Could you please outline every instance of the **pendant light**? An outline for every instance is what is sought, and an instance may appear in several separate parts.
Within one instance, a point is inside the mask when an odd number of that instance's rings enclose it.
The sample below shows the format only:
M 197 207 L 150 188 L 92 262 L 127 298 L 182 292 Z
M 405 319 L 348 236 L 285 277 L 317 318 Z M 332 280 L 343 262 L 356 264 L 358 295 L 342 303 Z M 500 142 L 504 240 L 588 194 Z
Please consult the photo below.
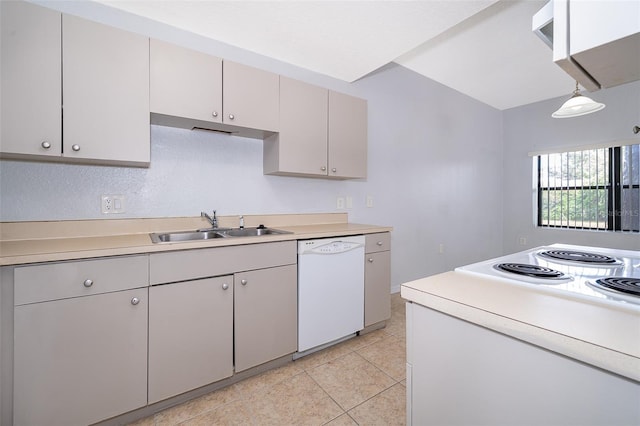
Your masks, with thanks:
M 591 98 L 581 95 L 578 87 L 578 83 L 576 80 L 576 87 L 571 98 L 564 103 L 559 109 L 552 114 L 552 118 L 568 118 L 580 116 L 595 112 L 605 108 L 605 104 L 599 103 L 592 100 Z

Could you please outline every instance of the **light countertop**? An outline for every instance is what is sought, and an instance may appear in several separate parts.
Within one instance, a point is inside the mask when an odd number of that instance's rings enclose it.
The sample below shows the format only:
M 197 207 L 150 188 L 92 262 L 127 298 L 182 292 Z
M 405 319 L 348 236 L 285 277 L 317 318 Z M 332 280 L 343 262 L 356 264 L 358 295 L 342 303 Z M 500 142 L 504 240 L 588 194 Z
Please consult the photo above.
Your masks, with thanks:
M 583 301 L 577 301 L 530 287 L 512 285 L 504 282 L 457 272 L 448 272 L 402 284 L 401 296 L 407 300 L 538 346 L 640 382 L 640 309 Z
M 200 218 L 134 219 L 73 221 L 0 223 L 0 266 L 122 255 L 138 254 L 201 248 L 330 237 L 347 235 L 366 234 L 392 231 L 390 227 L 372 225 L 348 223 L 346 214 L 310 214 L 306 215 L 281 215 L 245 216 L 245 227 L 263 225 L 291 232 L 290 234 L 278 234 L 253 237 L 235 237 L 187 242 L 178 242 L 154 244 L 149 237 L 150 232 L 189 231 L 210 226 Z M 220 227 L 237 227 L 235 217 L 220 217 Z

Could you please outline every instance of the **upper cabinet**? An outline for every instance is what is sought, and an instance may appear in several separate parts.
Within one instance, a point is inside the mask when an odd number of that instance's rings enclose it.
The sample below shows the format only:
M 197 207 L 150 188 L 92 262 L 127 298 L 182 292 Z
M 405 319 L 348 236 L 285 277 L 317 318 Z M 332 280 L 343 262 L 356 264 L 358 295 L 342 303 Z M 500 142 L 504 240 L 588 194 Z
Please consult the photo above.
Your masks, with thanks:
M 281 120 L 279 133 L 268 138 L 264 143 L 264 155 L 263 168 L 265 174 L 327 176 L 327 144 L 328 122 L 328 90 L 302 82 L 280 76 L 280 110 Z
M 329 90 L 328 127 L 328 173 L 330 177 L 351 178 L 365 178 L 367 173 L 367 102 L 361 99 Z
M 201 128 L 221 131 L 236 135 L 263 139 L 266 135 L 279 130 L 279 82 L 278 75 L 265 71 L 228 61 L 206 54 L 152 39 L 150 48 L 151 84 L 151 110 L 152 123 L 184 128 Z
M 147 165 L 150 159 L 149 110 L 149 92 L 148 39 L 144 37 L 23 2 L 2 2 L 2 76 L 2 118 L 1 149 L 3 157 L 59 159 L 92 163 L 112 163 L 136 165 Z
M 0 127 L 0 150 L 4 153 L 20 155 L 55 156 L 60 157 L 62 150 L 62 100 L 61 13 L 24 2 L 0 2 L 1 14 L 1 83 L 0 116 L 2 120 Z
M 155 115 L 159 115 L 188 118 L 206 123 L 222 123 L 222 59 L 199 52 L 157 40 L 150 39 L 150 111 Z M 202 128 L 208 124 L 201 124 Z M 155 116 L 152 121 L 156 121 Z
M 265 140 L 263 165 L 265 174 L 336 178 L 341 179 L 366 178 L 367 154 L 367 104 L 364 100 L 280 76 L 280 133 L 271 136 Z
M 149 40 L 142 36 L 68 15 L 63 15 L 63 155 L 68 158 L 140 164 L 148 164 L 150 160 L 149 95 Z
M 604 2 L 567 0 L 554 0 L 546 4 L 532 19 L 532 26 L 535 33 L 553 49 L 553 61 L 589 91 L 616 86 L 640 79 L 640 2 L 624 0 L 612 0 Z

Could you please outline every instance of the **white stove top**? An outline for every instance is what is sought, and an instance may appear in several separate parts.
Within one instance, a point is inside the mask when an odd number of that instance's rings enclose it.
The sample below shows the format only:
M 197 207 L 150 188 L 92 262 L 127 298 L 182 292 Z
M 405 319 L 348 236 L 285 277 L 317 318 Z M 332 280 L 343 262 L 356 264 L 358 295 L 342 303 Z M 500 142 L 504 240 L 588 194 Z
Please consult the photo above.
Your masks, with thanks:
M 640 251 L 620 250 L 583 246 L 560 244 L 539 247 L 493 259 L 456 268 L 457 272 L 488 276 L 513 284 L 536 287 L 542 291 L 548 291 L 568 297 L 581 298 L 592 301 L 626 306 L 640 310 L 640 296 L 609 289 L 600 285 L 595 281 L 604 278 L 619 277 L 640 279 Z M 533 272 L 531 275 L 521 275 L 499 269 L 512 267 L 525 273 Z M 546 278 L 531 276 L 540 271 Z M 566 256 L 569 260 L 555 258 L 556 253 L 561 257 Z M 576 259 L 581 259 L 586 262 L 577 262 Z M 551 258 L 547 253 L 551 251 Z

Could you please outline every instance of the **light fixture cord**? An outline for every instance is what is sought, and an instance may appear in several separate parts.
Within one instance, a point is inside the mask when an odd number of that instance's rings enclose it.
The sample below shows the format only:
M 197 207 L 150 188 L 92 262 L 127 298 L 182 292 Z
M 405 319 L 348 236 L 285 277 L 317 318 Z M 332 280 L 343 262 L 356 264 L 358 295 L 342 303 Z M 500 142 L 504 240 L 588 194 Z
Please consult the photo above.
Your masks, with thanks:
M 573 93 L 572 98 L 580 96 L 583 96 L 580 93 L 578 83 L 576 80 L 576 87 Z

